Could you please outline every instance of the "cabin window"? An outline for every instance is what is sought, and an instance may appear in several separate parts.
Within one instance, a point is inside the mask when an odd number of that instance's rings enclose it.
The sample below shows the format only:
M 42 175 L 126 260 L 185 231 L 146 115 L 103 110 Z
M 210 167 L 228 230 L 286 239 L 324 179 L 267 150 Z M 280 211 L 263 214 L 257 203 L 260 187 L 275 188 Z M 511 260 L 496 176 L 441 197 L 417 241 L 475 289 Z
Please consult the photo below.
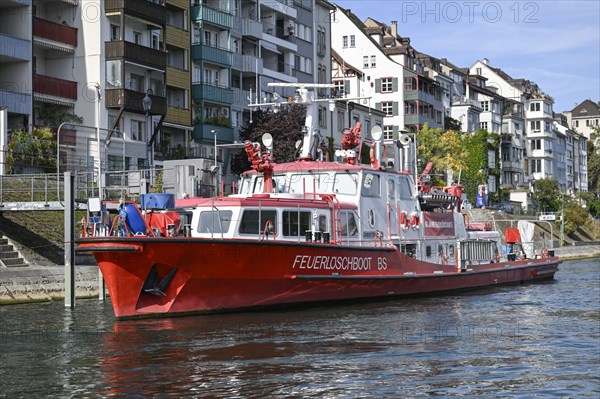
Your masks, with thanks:
M 198 228 L 198 233 L 215 233 L 219 234 L 228 232 L 229 228 L 232 218 L 232 211 L 216 211 L 205 211 L 201 212 L 200 217 Z
M 327 220 L 327 216 L 323 215 L 319 215 L 319 222 L 318 227 L 319 231 L 324 232 L 329 232 Z
M 354 212 L 342 211 L 341 214 L 341 222 L 342 236 L 349 237 L 353 237 L 358 235 L 358 230 Z
M 356 195 L 357 191 L 358 183 L 358 175 L 354 173 L 337 173 L 335 176 L 335 180 L 333 192 L 337 194 L 348 195 Z
M 391 203 L 395 201 L 395 181 L 391 179 L 389 180 L 388 181 L 388 197 Z
M 252 191 L 252 193 L 262 193 L 263 191 L 263 177 L 261 176 L 257 176 L 254 183 L 254 187 Z
M 399 190 L 400 188 L 400 198 L 405 200 L 409 200 L 413 198 L 412 188 L 413 190 L 413 188 L 410 183 L 408 178 L 405 176 L 401 176 L 400 185 Z
M 380 176 L 376 174 L 370 173 L 366 173 L 363 178 L 363 182 L 361 192 L 362 196 L 369 197 L 380 197 Z
M 290 177 L 290 185 L 289 192 L 298 194 L 318 192 L 326 192 L 327 188 L 328 178 L 328 174 L 324 173 L 318 174 L 292 174 Z
M 254 235 L 258 234 L 262 234 L 265 228 L 267 221 L 271 221 L 277 227 L 276 211 L 272 210 L 245 210 L 241 219 L 239 230 L 239 234 L 250 234 Z
M 300 236 L 304 236 L 306 231 L 311 229 L 310 223 L 311 219 L 311 213 L 304 211 L 284 211 L 282 216 L 283 216 L 282 232 L 283 236 L 293 237 Z
M 426 246 L 426 256 L 429 257 L 431 256 L 432 250 L 431 246 L 427 245 L 429 246 Z

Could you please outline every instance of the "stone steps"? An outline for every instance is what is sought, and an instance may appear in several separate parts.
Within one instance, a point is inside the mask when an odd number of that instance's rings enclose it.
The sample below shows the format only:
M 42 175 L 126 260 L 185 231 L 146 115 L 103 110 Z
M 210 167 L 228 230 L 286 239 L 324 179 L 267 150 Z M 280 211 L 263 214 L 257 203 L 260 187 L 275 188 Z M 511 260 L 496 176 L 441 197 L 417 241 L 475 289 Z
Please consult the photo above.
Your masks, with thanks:
M 21 257 L 19 253 L 9 241 L 6 237 L 0 237 L 0 266 L 9 267 L 26 267 L 30 265 Z

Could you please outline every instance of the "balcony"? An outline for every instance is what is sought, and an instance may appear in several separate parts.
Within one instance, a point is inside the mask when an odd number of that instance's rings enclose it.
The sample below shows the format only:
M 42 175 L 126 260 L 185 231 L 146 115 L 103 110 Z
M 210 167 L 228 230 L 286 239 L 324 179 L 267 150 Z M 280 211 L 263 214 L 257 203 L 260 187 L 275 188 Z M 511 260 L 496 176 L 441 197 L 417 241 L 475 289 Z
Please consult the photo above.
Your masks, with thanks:
M 167 69 L 167 85 L 176 87 L 181 88 L 189 89 L 190 83 L 190 72 L 186 70 L 168 66 Z
M 192 59 L 197 60 L 203 60 L 203 61 L 219 65 L 225 67 L 231 67 L 232 63 L 232 53 L 226 49 L 204 45 L 198 44 L 192 46 Z
M 167 106 L 167 115 L 165 121 L 171 123 L 187 126 L 191 124 L 191 111 L 188 109 L 180 108 L 172 106 Z
M 252 55 L 245 55 L 234 53 L 232 55 L 232 67 L 235 69 L 244 73 L 255 74 L 262 75 L 263 71 L 263 59 L 259 58 Z
M 166 9 L 163 2 L 163 4 L 159 4 L 146 0 L 104 0 L 104 7 L 106 14 L 117 13 L 123 12 L 128 15 L 134 16 L 146 21 L 153 22 L 160 25 L 166 25 Z
M 513 135 L 509 133 L 502 133 L 501 135 L 501 139 L 502 143 L 512 143 L 512 141 Z
M 56 23 L 35 17 L 33 19 L 33 36 L 62 43 L 73 47 L 77 47 L 77 29 L 66 25 Z
M 143 100 L 145 93 L 135 91 L 126 89 L 106 89 L 105 96 L 106 108 L 119 108 L 124 107 L 124 110 L 128 112 L 132 112 L 144 114 L 145 112 L 143 108 Z M 167 111 L 166 98 L 155 95 L 151 95 L 152 102 L 150 114 L 155 115 L 164 115 Z
M 233 101 L 233 90 L 229 88 L 222 87 L 203 84 L 192 84 L 192 98 L 197 101 L 206 101 L 223 104 L 230 105 Z
M 433 119 L 429 117 L 422 115 L 405 115 L 404 118 L 404 124 L 405 126 L 412 125 L 422 125 L 426 123 L 432 128 L 435 128 L 440 127 L 440 124 L 438 123 Z
M 248 19 L 242 19 L 242 33 L 244 36 L 248 36 L 252 37 L 259 40 L 262 36 L 263 30 L 261 22 L 256 21 Z
M 53 77 L 35 74 L 33 76 L 33 89 L 34 93 L 58 97 L 61 97 L 76 101 L 77 99 L 77 82 Z
M 233 15 L 225 11 L 213 8 L 208 7 L 204 5 L 196 5 L 192 7 L 192 21 L 208 23 L 225 29 L 231 29 L 233 22 Z
M 181 48 L 189 49 L 190 43 L 190 36 L 189 31 L 185 30 L 167 24 L 166 31 L 166 40 L 167 44 L 175 46 Z
M 123 58 L 127 61 L 147 66 L 164 71 L 167 65 L 167 56 L 166 52 L 143 46 L 122 40 L 118 41 L 105 42 L 105 47 L 106 59 Z
M 8 112 L 18 114 L 25 114 L 27 115 L 31 113 L 32 101 L 32 96 L 28 94 L 19 93 L 7 91 L 0 90 L 0 104 L 8 108 Z
M 232 105 L 242 108 L 245 108 L 251 102 L 249 98 L 250 96 L 250 92 L 246 90 L 238 89 L 240 88 L 236 88 L 234 89 L 233 90 L 233 98 Z
M 0 33 L 0 57 L 6 57 L 15 60 L 27 61 L 31 60 L 31 43 L 30 41 L 17 38 L 7 35 Z
M 199 124 L 194 127 L 193 138 L 197 141 L 207 141 L 214 142 L 214 135 L 211 130 L 217 130 L 217 143 L 233 143 L 234 139 L 234 129 L 230 127 L 219 126 L 207 124 Z
M 411 91 L 405 91 L 404 94 L 404 100 L 406 101 L 417 100 L 425 102 L 432 105 L 440 102 L 440 100 L 438 100 L 431 94 L 418 90 L 413 90 Z

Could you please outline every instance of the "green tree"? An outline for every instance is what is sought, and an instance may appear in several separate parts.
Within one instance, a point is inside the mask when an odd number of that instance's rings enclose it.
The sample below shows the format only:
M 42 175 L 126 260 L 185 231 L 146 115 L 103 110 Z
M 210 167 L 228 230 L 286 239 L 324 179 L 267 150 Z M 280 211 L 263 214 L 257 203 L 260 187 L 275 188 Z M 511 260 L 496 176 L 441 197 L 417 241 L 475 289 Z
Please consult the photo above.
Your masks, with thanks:
M 490 145 L 488 139 L 489 133 L 484 130 L 478 130 L 480 131 L 464 134 L 462 141 L 465 154 L 464 166 L 463 168 L 461 182 L 464 186 L 464 191 L 470 199 L 474 199 L 477 193 L 478 185 L 487 183 L 487 177 L 490 172 L 488 169 L 488 149 Z
M 47 127 L 45 128 L 35 128 L 31 134 L 26 131 L 19 131 L 11 133 L 10 139 L 8 143 L 7 166 L 8 173 L 19 173 L 26 167 L 30 167 L 39 168 L 48 171 L 54 171 L 56 167 L 56 142 L 53 132 Z
M 433 166 L 432 175 L 431 185 L 444 185 L 444 180 L 438 177 L 437 174 L 445 174 L 448 167 L 457 172 L 461 167 L 462 152 L 459 150 L 460 146 L 460 134 L 450 130 L 445 132 L 440 129 L 433 129 L 426 123 L 417 133 L 417 141 L 418 145 L 417 150 L 419 157 L 422 161 L 423 167 L 432 161 Z
M 444 125 L 447 130 L 450 130 L 460 132 L 462 128 L 460 121 L 449 116 L 445 116 L 444 121 Z
M 43 121 L 46 126 L 57 128 L 61 123 L 66 122 L 70 122 L 80 124 L 83 122 L 83 118 L 68 111 L 72 108 L 64 106 L 48 103 L 43 103 L 39 109 L 38 115 L 39 119 Z
M 597 144 L 600 144 L 600 126 L 594 126 L 593 128 L 594 132 L 592 133 L 590 138 L 587 142 L 588 177 L 588 191 L 592 191 L 600 194 L 600 149 Z
M 569 235 L 575 232 L 579 227 L 585 224 L 589 216 L 587 211 L 576 201 L 569 201 L 564 207 L 564 230 L 565 234 Z
M 534 204 L 537 209 L 543 212 L 555 212 L 559 210 L 561 206 L 562 196 L 557 181 L 552 179 L 535 180 L 535 187 L 533 197 Z
M 261 110 L 253 111 L 253 119 L 240 129 L 240 139 L 242 142 L 249 140 L 252 142 L 260 142 L 263 134 L 270 133 L 273 137 L 273 158 L 275 162 L 280 163 L 290 162 L 296 159 L 296 151 L 295 143 L 303 138 L 302 132 L 304 125 L 306 110 L 304 106 L 296 104 L 284 106 L 278 113 L 268 110 Z M 231 167 L 232 173 L 238 175 L 250 169 L 250 165 L 245 152 L 241 151 L 232 156 Z

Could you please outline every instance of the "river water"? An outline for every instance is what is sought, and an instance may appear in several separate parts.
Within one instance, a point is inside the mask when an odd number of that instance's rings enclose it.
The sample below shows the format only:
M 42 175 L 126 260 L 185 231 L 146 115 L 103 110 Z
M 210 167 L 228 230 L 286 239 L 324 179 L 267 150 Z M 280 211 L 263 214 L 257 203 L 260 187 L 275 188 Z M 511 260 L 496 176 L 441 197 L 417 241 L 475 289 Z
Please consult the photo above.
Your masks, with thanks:
M 156 320 L 115 321 L 110 302 L 79 300 L 75 309 L 65 309 L 62 302 L 6 306 L 0 307 L 0 398 L 68 397 L 220 397 L 225 398 L 270 397 L 324 398 L 383 397 L 439 398 L 459 396 L 485 398 L 519 397 L 600 398 L 600 258 L 563 263 L 553 282 L 493 288 L 464 294 L 312 308 L 286 311 L 197 316 Z

